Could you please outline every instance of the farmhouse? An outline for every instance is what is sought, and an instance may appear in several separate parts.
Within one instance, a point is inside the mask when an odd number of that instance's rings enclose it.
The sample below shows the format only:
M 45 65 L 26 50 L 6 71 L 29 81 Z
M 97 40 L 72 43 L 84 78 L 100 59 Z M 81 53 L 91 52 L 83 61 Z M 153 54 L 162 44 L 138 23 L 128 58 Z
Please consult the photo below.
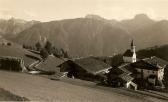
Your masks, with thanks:
M 109 69 L 113 68 L 109 65 L 103 62 L 90 57 L 86 57 L 88 58 L 78 58 L 80 59 L 69 60 L 65 62 L 61 65 L 60 64 L 61 70 L 59 71 L 64 72 L 68 72 L 67 76 L 70 77 L 72 77 L 86 80 L 95 81 L 95 80 L 100 81 L 104 80 L 104 74 L 108 73 L 109 71 Z
M 131 64 L 131 66 L 137 70 L 137 72 L 139 72 L 138 78 L 141 78 L 145 80 L 148 80 L 149 83 L 156 85 L 159 80 L 160 83 L 163 79 L 164 75 L 164 68 L 167 66 L 168 62 L 165 61 L 157 57 L 153 56 L 154 57 L 143 59 L 141 60 Z
M 112 68 L 108 74 L 108 84 L 115 87 L 122 87 L 131 88 L 136 90 L 137 89 L 137 85 L 133 82 L 134 78 L 135 77 L 131 76 L 132 72 L 131 72 L 124 67 L 128 65 L 126 64 L 124 64 L 122 65 L 121 66 L 116 68 Z

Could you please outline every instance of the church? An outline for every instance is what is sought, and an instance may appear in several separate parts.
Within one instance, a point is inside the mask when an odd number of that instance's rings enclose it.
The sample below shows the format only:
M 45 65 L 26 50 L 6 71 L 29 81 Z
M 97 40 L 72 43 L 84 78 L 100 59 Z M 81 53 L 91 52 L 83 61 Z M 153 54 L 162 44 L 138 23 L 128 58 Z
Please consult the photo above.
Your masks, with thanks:
M 127 51 L 123 54 L 123 58 L 124 62 L 128 63 L 132 63 L 136 62 L 136 46 L 134 45 L 134 41 L 132 40 L 131 44 L 130 49 L 126 50 Z
M 141 79 L 146 80 L 146 82 L 151 84 L 155 86 L 160 85 L 159 83 L 162 83 L 162 81 L 164 77 L 164 70 L 168 64 L 168 62 L 162 59 L 155 56 L 153 56 L 149 58 L 141 59 L 137 60 L 136 53 L 136 47 L 133 40 L 132 40 L 131 44 L 130 49 L 127 49 L 123 55 L 123 57 L 124 63 L 120 66 L 118 67 L 121 69 L 127 69 L 127 70 L 132 72 L 133 75 L 134 73 L 134 78 L 137 79 Z

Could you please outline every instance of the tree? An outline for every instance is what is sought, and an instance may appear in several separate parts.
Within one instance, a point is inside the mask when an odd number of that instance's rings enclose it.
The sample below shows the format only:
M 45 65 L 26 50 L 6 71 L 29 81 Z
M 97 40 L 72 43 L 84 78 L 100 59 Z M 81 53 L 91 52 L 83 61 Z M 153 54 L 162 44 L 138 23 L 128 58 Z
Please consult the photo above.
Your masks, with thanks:
M 52 44 L 48 41 L 47 40 L 45 47 L 46 51 L 50 54 L 52 54 Z
M 39 51 L 40 51 L 42 47 L 40 43 L 38 41 L 35 45 L 35 46 L 38 52 Z
M 68 52 L 66 50 L 64 53 L 64 58 L 69 58 Z
M 48 51 L 47 50 L 43 48 L 40 52 L 41 57 L 44 59 L 46 59 L 49 55 Z
M 125 62 L 123 60 L 123 56 L 119 54 L 114 56 L 113 57 L 111 60 L 111 66 L 113 67 L 117 67 L 121 65 L 121 63 Z

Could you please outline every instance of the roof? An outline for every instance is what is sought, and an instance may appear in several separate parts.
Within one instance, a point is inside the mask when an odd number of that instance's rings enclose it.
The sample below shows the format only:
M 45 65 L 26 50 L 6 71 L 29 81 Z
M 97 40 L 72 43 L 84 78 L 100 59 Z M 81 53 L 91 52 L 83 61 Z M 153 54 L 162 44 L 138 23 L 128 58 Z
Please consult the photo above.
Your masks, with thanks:
M 168 62 L 155 56 L 154 56 L 150 58 L 146 58 L 131 64 L 133 67 L 142 69 L 153 70 L 158 70 L 164 68 L 167 64 L 168 66 Z
M 116 78 L 122 81 L 127 82 L 132 81 L 134 78 L 130 76 L 131 72 L 125 68 L 125 67 L 129 65 L 128 62 L 126 65 L 124 62 L 124 64 L 117 68 L 112 68 L 110 72 L 110 75 L 111 79 L 116 79 Z
M 64 62 L 62 59 L 52 56 L 48 56 L 46 60 L 42 61 L 41 63 L 34 67 L 36 68 L 36 69 L 47 72 L 54 72 L 59 71 L 59 70 L 58 66 Z
M 80 66 L 87 71 L 95 74 L 102 72 L 107 69 L 113 68 L 111 66 L 101 61 L 97 60 L 93 58 L 87 57 L 88 58 L 75 59 L 74 62 L 75 63 Z
M 162 59 L 155 56 L 152 56 L 154 57 L 143 59 L 143 60 L 148 63 L 154 65 L 159 65 L 159 66 L 163 67 L 167 65 L 168 65 L 168 62 Z
M 127 74 L 131 74 L 132 72 L 129 70 L 128 69 L 130 68 L 130 64 L 128 63 L 124 63 L 122 64 L 118 67 L 118 68 L 123 71 L 123 72 Z
M 111 68 L 110 71 L 111 74 L 114 75 L 119 75 L 124 73 L 121 69 L 117 68 Z
M 118 76 L 118 77 L 124 81 L 124 82 L 128 82 L 133 80 L 134 78 L 129 75 L 128 75 L 125 73 L 121 74 Z
M 127 49 L 123 55 L 124 56 L 128 57 L 132 57 L 133 56 L 133 52 L 129 49 L 128 50 Z

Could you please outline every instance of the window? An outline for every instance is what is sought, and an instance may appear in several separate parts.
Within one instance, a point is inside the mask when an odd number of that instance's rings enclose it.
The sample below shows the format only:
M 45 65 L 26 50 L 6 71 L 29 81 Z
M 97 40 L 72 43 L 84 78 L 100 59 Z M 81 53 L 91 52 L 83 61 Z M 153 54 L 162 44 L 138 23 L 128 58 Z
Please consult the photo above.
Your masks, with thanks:
M 154 70 L 153 73 L 155 73 Z

